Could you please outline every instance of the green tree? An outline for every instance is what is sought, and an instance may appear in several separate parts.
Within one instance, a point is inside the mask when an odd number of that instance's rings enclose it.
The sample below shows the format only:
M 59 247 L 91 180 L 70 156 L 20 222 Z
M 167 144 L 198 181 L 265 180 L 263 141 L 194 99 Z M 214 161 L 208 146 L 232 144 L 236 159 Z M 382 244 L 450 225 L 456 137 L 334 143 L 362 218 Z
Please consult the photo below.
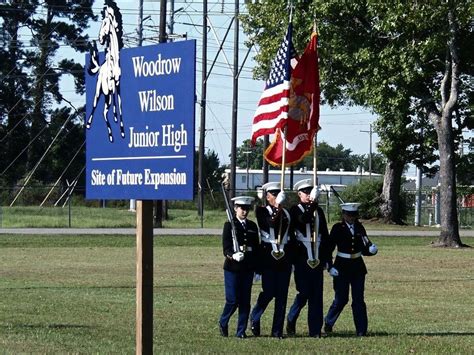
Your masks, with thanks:
M 392 143 L 387 151 L 388 167 L 391 173 L 385 175 L 389 189 L 400 186 L 399 178 L 404 165 L 412 159 L 406 152 L 413 141 L 405 137 L 408 131 L 406 122 L 423 113 L 434 124 L 440 156 L 441 206 L 442 213 L 441 222 L 440 245 L 461 246 L 456 213 L 456 183 L 454 179 L 454 142 L 458 132 L 452 126 L 454 109 L 463 107 L 463 99 L 473 87 L 472 73 L 473 65 L 472 2 L 468 0 L 459 1 L 433 2 L 392 3 L 367 0 L 350 1 L 327 0 L 315 0 L 296 3 L 293 22 L 296 29 L 308 28 L 316 15 L 320 34 L 320 52 L 321 86 L 325 101 L 332 105 L 341 103 L 362 105 L 371 109 L 380 116 L 382 127 L 388 127 L 386 138 Z M 260 65 L 256 75 L 264 76 L 280 39 L 278 28 L 285 28 L 286 21 L 278 16 L 285 11 L 286 0 L 248 5 L 249 15 L 243 19 L 247 31 L 261 48 L 256 59 Z M 296 31 L 295 46 L 300 49 L 307 42 L 308 34 Z M 462 108 L 456 118 L 457 128 L 465 127 L 467 115 L 462 113 L 467 111 Z M 392 194 L 389 198 L 398 198 L 398 193 Z
M 331 146 L 327 143 L 323 141 L 318 143 L 317 150 L 317 169 L 320 171 L 329 169 L 335 171 L 342 169 L 349 171 L 354 170 L 352 165 L 350 156 L 352 151 L 350 149 L 346 149 L 342 144 L 338 144 L 335 148 Z M 308 162 L 312 167 L 312 162 L 313 158 L 311 154 L 305 158 L 305 162 Z
M 250 139 L 246 139 L 248 140 L 244 140 L 241 146 L 237 147 L 236 156 L 236 164 L 238 167 L 246 169 L 247 167 L 250 169 L 262 169 L 263 165 L 263 158 L 264 146 L 263 139 L 258 139 L 253 147 L 251 144 Z
M 0 154 L 0 172 L 4 182 L 8 184 L 15 183 L 26 171 L 26 152 L 21 153 L 28 142 L 28 108 L 32 106 L 27 94 L 30 81 L 27 71 L 30 64 L 25 60 L 27 52 L 20 38 L 20 30 L 29 20 L 36 5 L 36 1 L 12 1 L 0 5 L 0 14 L 2 21 L 0 28 L 1 32 L 0 63 L 0 110 L 0 140 L 2 147 Z
M 64 104 L 63 99 L 59 86 L 59 81 L 63 75 L 72 74 L 76 79 L 76 85 L 83 84 L 83 70 L 75 71 L 70 70 L 83 68 L 80 64 L 75 63 L 73 59 L 67 59 L 59 61 L 55 60 L 55 56 L 62 43 L 66 43 L 71 48 L 77 52 L 85 52 L 88 48 L 88 36 L 83 32 L 88 28 L 90 19 L 97 19 L 92 10 L 93 1 L 73 0 L 69 1 L 65 0 L 41 2 L 35 10 L 35 14 L 31 19 L 29 25 L 32 35 L 31 45 L 36 49 L 28 54 L 33 68 L 32 72 L 35 79 L 31 92 L 34 103 L 30 117 L 30 141 L 35 137 L 45 124 L 49 124 L 53 102 Z M 51 138 L 51 131 L 50 134 L 42 134 L 28 150 L 28 168 L 32 167 L 43 153 Z M 42 165 L 36 176 L 40 179 L 52 180 L 49 169 L 46 165 Z M 84 89 L 78 86 L 78 92 Z
M 381 216 L 379 206 L 382 201 L 381 200 L 382 181 L 374 179 L 372 180 L 364 180 L 357 184 L 347 186 L 341 194 L 342 199 L 345 201 L 356 201 L 361 204 L 359 211 L 360 217 L 363 219 L 380 218 Z
M 203 175 L 205 178 L 205 183 L 204 190 L 207 191 L 210 189 L 220 191 L 221 187 L 220 186 L 222 180 L 225 169 L 220 163 L 218 156 L 216 152 L 212 150 L 208 150 L 204 155 L 203 164 Z M 198 156 L 199 152 L 195 151 L 195 171 L 199 170 L 198 169 Z M 196 178 L 194 182 L 194 187 L 195 191 L 198 191 L 198 182 Z
M 352 170 L 355 170 L 359 167 L 367 172 L 369 171 L 369 154 L 355 154 L 350 156 L 352 168 Z M 383 174 L 386 166 L 385 161 L 385 156 L 379 153 L 372 153 L 371 162 L 371 167 L 373 173 Z

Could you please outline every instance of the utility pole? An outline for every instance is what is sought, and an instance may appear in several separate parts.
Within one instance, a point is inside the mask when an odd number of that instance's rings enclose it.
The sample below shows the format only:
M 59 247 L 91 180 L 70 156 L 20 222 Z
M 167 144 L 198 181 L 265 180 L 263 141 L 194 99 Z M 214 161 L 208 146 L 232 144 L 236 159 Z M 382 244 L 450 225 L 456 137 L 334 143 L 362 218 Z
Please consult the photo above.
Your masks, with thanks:
M 202 39 L 203 43 L 202 48 L 202 73 L 201 102 L 201 108 L 200 127 L 199 131 L 200 135 L 199 146 L 198 178 L 198 215 L 201 216 L 201 227 L 203 227 L 204 207 L 204 176 L 203 172 L 204 164 L 205 135 L 206 131 L 206 104 L 207 82 L 207 10 L 207 0 L 203 0 L 203 35 Z
M 167 0 L 160 0 L 160 13 L 159 34 L 159 43 L 166 43 L 167 39 L 166 28 L 166 24 Z
M 138 26 L 138 46 L 142 46 L 143 38 L 143 0 L 140 0 L 139 3 L 139 7 Z
M 231 197 L 235 197 L 236 177 L 236 155 L 237 133 L 237 125 L 238 103 L 238 84 L 239 62 L 239 52 L 238 54 L 239 46 L 239 0 L 235 0 L 234 23 L 234 45 L 233 78 L 233 90 L 232 113 L 232 123 L 231 146 L 231 166 L 230 193 Z
M 366 131 L 362 130 L 359 132 L 369 133 L 369 179 L 371 179 L 372 175 L 372 135 L 373 133 L 372 128 L 372 124 L 369 124 L 369 131 Z
M 416 167 L 416 188 L 415 211 L 415 218 L 414 222 L 415 226 L 419 226 L 421 225 L 422 203 L 422 167 L 423 167 L 422 163 L 418 163 L 420 164 Z M 424 133 L 424 131 L 422 127 L 420 131 L 421 139 L 423 139 Z M 423 145 L 419 146 L 422 148 L 420 150 L 422 153 Z
M 167 41 L 166 27 L 167 11 L 167 0 L 160 0 L 160 12 L 159 35 L 159 43 L 166 43 Z M 155 207 L 155 227 L 162 228 L 163 218 L 163 200 L 157 200 Z
M 422 178 L 422 171 L 421 166 L 417 166 L 416 169 L 416 185 L 415 183 L 416 189 L 415 210 L 415 216 L 414 225 L 416 226 L 420 226 L 421 224 L 421 213 L 422 205 L 421 200 Z
M 142 46 L 143 38 L 143 0 L 140 0 L 139 3 L 138 27 L 137 31 L 138 37 L 138 47 Z M 129 204 L 129 210 L 132 211 L 136 211 L 136 200 L 134 199 L 130 199 Z
M 136 355 L 153 354 L 153 253 L 153 200 L 138 200 L 136 206 Z M 139 0 L 139 7 L 138 30 L 138 45 L 141 46 L 143 39 L 143 0 Z
M 170 6 L 170 17 L 169 21 L 167 25 L 168 29 L 167 39 L 171 42 L 173 41 L 174 27 L 174 16 L 175 12 L 174 7 L 174 0 L 169 0 Z M 168 211 L 168 207 L 169 205 L 168 200 L 164 200 L 161 207 L 162 209 L 162 214 L 161 216 L 162 220 L 168 220 L 169 216 Z
M 249 185 L 249 154 L 253 153 L 251 152 L 253 151 L 243 151 L 242 153 L 246 155 L 246 183 L 247 191 L 248 191 L 250 186 Z
M 174 0 L 169 0 L 170 4 L 170 20 L 168 25 L 169 33 L 169 34 L 173 35 L 174 33 L 174 12 L 175 14 L 174 5 Z

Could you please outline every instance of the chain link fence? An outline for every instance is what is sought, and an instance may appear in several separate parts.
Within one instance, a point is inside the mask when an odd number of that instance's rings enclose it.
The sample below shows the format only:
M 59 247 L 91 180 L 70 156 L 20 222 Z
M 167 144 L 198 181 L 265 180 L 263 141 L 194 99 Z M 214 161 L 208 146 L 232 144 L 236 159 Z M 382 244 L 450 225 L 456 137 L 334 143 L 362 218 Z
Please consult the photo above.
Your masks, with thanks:
M 433 189 L 421 191 L 420 226 L 438 226 L 440 223 L 440 215 L 441 211 L 440 202 L 439 189 L 433 187 Z M 460 228 L 474 228 L 474 215 L 473 194 L 458 194 L 457 204 L 458 220 Z M 417 191 L 413 190 L 406 191 L 407 195 L 408 221 L 407 219 L 407 224 L 414 224 L 415 219 L 416 207 L 415 209 Z
M 113 211 L 133 211 L 134 203 L 130 200 L 86 200 L 84 187 L 78 186 L 72 191 L 68 187 L 52 188 L 52 186 L 38 185 L 31 185 L 24 188 L 20 196 L 15 198 L 22 187 L 8 188 L 0 188 L 0 227 L 18 226 L 18 222 L 12 223 L 12 219 L 22 217 L 14 215 L 22 214 L 27 209 L 50 216 L 52 227 L 71 227 L 71 216 L 77 216 L 89 207 L 93 211 L 99 208 L 107 208 L 113 216 Z M 439 226 L 440 220 L 439 193 L 435 190 L 423 190 L 421 196 L 421 203 L 420 226 Z M 474 209 L 472 196 L 460 195 L 458 199 L 458 212 L 459 224 L 461 228 L 474 228 Z M 327 192 L 322 192 L 319 198 L 320 205 L 325 212 L 329 224 L 341 219 L 340 202 L 334 194 Z M 217 213 L 221 212 L 225 221 L 223 191 L 206 189 L 205 193 L 204 208 L 204 216 L 212 211 Z M 198 208 L 197 196 L 193 201 L 168 201 L 164 204 L 167 210 L 188 210 L 197 212 Z M 415 220 L 415 211 L 416 191 L 406 191 L 407 195 L 406 199 L 408 214 L 406 220 L 406 224 L 413 225 Z M 257 205 L 265 205 L 264 201 L 260 199 L 256 191 L 237 190 L 235 195 L 249 195 L 255 197 Z M 285 204 L 289 206 L 298 202 L 298 197 L 295 191 L 287 191 L 287 200 Z M 74 223 L 76 227 L 80 227 L 80 221 Z M 14 205 L 10 206 L 14 199 Z M 101 218 L 98 213 L 97 218 Z

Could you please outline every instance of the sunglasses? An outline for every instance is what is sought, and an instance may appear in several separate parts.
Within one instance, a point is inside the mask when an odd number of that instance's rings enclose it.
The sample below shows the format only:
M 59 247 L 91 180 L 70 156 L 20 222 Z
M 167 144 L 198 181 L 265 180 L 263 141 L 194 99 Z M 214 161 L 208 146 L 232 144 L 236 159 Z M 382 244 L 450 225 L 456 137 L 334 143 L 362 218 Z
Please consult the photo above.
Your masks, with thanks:
M 347 214 L 345 215 L 352 217 L 358 216 L 358 212 L 356 211 L 347 211 L 343 210 L 343 214 Z

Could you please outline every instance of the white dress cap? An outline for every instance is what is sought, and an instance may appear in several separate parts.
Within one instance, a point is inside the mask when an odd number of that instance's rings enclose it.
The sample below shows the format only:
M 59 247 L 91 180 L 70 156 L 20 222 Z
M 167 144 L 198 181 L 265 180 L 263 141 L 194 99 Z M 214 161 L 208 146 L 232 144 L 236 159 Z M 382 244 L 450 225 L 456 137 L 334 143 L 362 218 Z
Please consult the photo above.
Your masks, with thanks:
M 356 212 L 358 211 L 358 207 L 362 204 L 358 203 L 344 203 L 340 205 L 343 211 L 352 212 Z
M 294 190 L 297 191 L 307 188 L 311 188 L 314 186 L 313 183 L 312 179 L 303 179 L 305 180 L 301 180 L 294 184 Z
M 254 200 L 254 197 L 248 196 L 240 196 L 230 199 L 233 201 L 234 205 L 248 205 L 250 206 Z
M 278 182 L 269 182 L 265 184 L 262 187 L 263 190 L 266 191 L 281 190 L 281 184 Z

